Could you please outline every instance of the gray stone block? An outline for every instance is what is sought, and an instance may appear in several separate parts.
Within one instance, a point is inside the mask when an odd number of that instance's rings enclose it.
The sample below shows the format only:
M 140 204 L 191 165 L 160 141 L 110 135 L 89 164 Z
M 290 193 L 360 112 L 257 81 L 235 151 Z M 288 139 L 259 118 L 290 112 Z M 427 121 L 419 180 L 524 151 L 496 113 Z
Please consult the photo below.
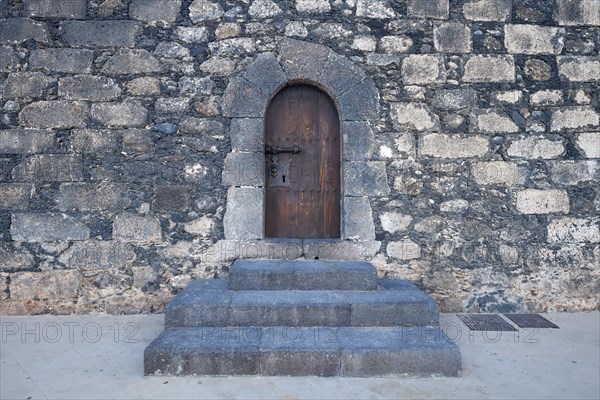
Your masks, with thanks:
M 456 89 L 436 90 L 433 98 L 432 105 L 436 108 L 447 110 L 459 110 L 475 106 L 478 100 L 476 91 L 470 88 L 465 89 Z
M 378 118 L 379 114 L 379 93 L 373 82 L 367 78 L 338 97 L 339 110 L 342 121 L 351 121 L 366 120 Z
M 403 289 L 399 291 L 392 289 L 380 290 L 370 296 L 365 296 L 361 293 L 351 296 L 349 300 L 351 303 L 351 326 L 433 326 L 439 324 L 439 310 L 437 304 L 427 295 L 423 292 L 418 290 L 407 290 Z
M 32 20 L 28 18 L 9 18 L 0 20 L 0 44 L 19 44 L 28 40 L 31 39 L 39 43 L 44 43 L 48 42 L 49 38 L 47 25 L 45 23 Z
M 375 227 L 373 222 L 373 218 L 371 206 L 368 197 L 344 197 L 343 204 L 343 230 L 345 238 L 351 240 L 375 240 Z
M 124 210 L 130 203 L 128 195 L 127 188 L 124 184 L 107 182 L 100 183 L 67 183 L 61 184 L 58 199 L 58 206 L 61 211 L 107 211 L 112 212 Z
M 262 187 L 265 183 L 265 157 L 264 153 L 232 152 L 226 156 L 223 169 L 222 180 L 222 184 L 226 186 L 239 186 Z
M 96 153 L 100 154 L 105 153 L 115 153 L 119 148 L 119 140 L 122 132 L 114 130 L 82 129 L 73 129 L 71 135 L 70 140 L 71 148 L 75 153 L 92 154 Z
M 64 264 L 70 269 L 85 270 L 118 268 L 120 269 L 128 267 L 136 258 L 136 254 L 133 248 L 130 244 L 113 241 L 87 240 L 73 243 L 70 248 L 60 255 L 59 261 Z
M 16 53 L 11 47 L 7 46 L 0 46 L 0 72 L 9 72 L 14 71 L 19 67 L 20 61 Z
M 420 376 L 434 375 L 457 376 L 461 369 L 461 357 L 458 347 L 438 328 L 337 328 L 319 327 L 301 328 L 279 327 L 259 330 L 255 327 L 228 327 L 220 328 L 208 327 L 204 328 L 168 328 L 148 346 L 144 354 L 145 374 L 170 375 L 254 375 L 279 376 L 283 375 L 300 376 L 378 376 L 406 374 Z
M 349 326 L 351 319 L 351 311 L 350 304 L 343 301 L 343 296 L 340 292 L 310 291 L 238 291 L 233 294 L 230 313 L 230 325 L 241 326 Z
M 355 161 L 370 160 L 374 147 L 374 137 L 373 130 L 367 121 L 343 121 L 341 125 L 341 135 L 343 139 L 343 160 Z
M 17 72 L 15 73 L 10 73 L 2 86 L 2 94 L 4 98 L 26 98 L 24 97 L 38 98 L 42 97 L 44 93 L 52 83 L 56 81 L 55 79 L 47 76 L 40 72 Z
M 562 0 L 556 2 L 555 18 L 559 25 L 572 26 L 580 26 L 584 25 L 593 26 L 600 26 L 600 4 L 595 0 Z
M 229 288 L 233 290 L 374 290 L 377 286 L 377 278 L 375 268 L 370 264 L 365 262 L 347 261 L 332 261 L 328 262 L 316 261 L 247 260 L 236 260 L 230 270 L 229 277 L 230 281 Z
M 349 90 L 363 81 L 366 77 L 364 73 L 351 62 L 344 57 L 331 52 L 325 66 L 320 79 L 320 83 L 324 85 L 328 90 L 330 94 L 339 95 Z
M 10 129 L 8 130 L 0 130 L 0 154 L 31 154 L 43 152 L 43 151 L 53 147 L 55 142 L 55 134 L 51 131 L 32 129 Z
M 16 210 L 23 210 L 28 209 L 33 188 L 31 184 L 9 183 L 2 183 L 0 186 L 0 208 Z
M 435 25 L 434 30 L 434 46 L 437 52 L 460 53 L 468 53 L 472 52 L 472 37 L 470 25 L 465 24 L 458 22 L 444 22 Z
M 8 243 L 2 243 L 0 246 L 0 272 L 14 272 L 22 270 L 28 270 L 34 266 L 34 256 L 22 248 L 15 247 Z M 2 193 L 2 186 L 0 186 L 0 194 Z M 0 195 L 0 202 L 2 198 Z
M 370 161 L 366 162 L 345 162 L 344 169 L 345 195 L 350 196 L 384 196 L 390 194 L 390 189 L 387 180 L 387 175 L 385 162 L 381 161 Z
M 324 69 L 330 54 L 331 50 L 325 46 L 297 40 L 286 38 L 279 38 L 279 61 L 290 81 L 297 80 L 301 80 L 318 81 Z
M 180 11 L 182 0 L 134 0 L 129 7 L 129 14 L 132 19 L 140 20 L 154 24 L 158 22 L 167 23 L 172 23 L 176 21 Z
M 340 375 L 345 376 L 358 376 L 365 377 L 406 374 L 416 376 L 442 375 L 447 376 L 459 376 L 462 367 L 462 363 L 459 349 L 440 329 L 429 327 L 423 327 L 405 328 L 391 327 L 389 328 L 340 328 L 338 334 L 341 352 L 341 368 Z
M 32 17 L 72 19 L 85 19 L 87 11 L 87 0 L 64 0 L 60 1 L 52 0 L 25 0 L 24 5 L 24 15 Z
M 18 272 L 11 275 L 11 298 L 15 300 L 30 300 L 34 298 L 41 299 L 71 299 L 77 297 L 81 283 L 81 277 L 79 272 L 74 270 L 53 270 L 51 271 L 27 272 Z
M 89 238 L 90 230 L 84 223 L 70 216 L 63 214 L 24 214 L 16 213 L 12 214 L 10 232 L 13 240 L 17 241 L 40 242 L 66 240 L 84 240 Z
M 69 100 L 107 101 L 117 99 L 121 94 L 121 87 L 110 78 L 86 75 L 79 75 L 60 78 L 58 85 L 58 95 Z
M 119 240 L 129 242 L 139 242 L 154 243 L 162 241 L 162 231 L 159 218 L 157 216 L 147 215 L 143 216 L 131 213 L 123 213 L 116 216 L 113 223 L 113 237 Z
M 207 328 L 173 328 L 167 329 L 144 350 L 144 373 L 160 375 L 256 375 L 260 373 L 259 365 L 260 359 L 259 342 L 247 339 L 244 335 L 246 331 L 240 331 L 236 328 Z
M 19 120 L 22 125 L 26 127 L 39 128 L 54 128 L 58 129 L 77 128 L 82 128 L 86 126 L 89 113 L 89 107 L 86 103 L 58 100 L 56 101 L 40 101 L 32 103 L 24 107 L 19 115 Z
M 148 121 L 148 110 L 139 103 L 130 101 L 118 103 L 94 103 L 91 107 L 91 117 L 98 122 L 98 123 L 107 127 L 145 127 Z
M 596 56 L 558 56 L 557 60 L 560 77 L 571 82 L 596 82 L 600 81 L 600 57 Z
M 240 188 L 232 187 L 228 189 L 227 202 L 227 206 L 224 218 L 224 229 L 226 239 L 263 239 L 264 229 L 264 188 Z
M 62 40 L 69 45 L 75 47 L 134 47 L 137 35 L 141 32 L 141 24 L 133 21 L 119 20 L 98 20 L 96 21 L 66 21 L 60 23 L 60 35 Z
M 83 174 L 83 166 L 81 158 L 73 155 L 53 154 L 35 155 L 28 158 L 15 167 L 12 172 L 13 180 L 17 182 L 40 182 L 49 181 L 68 182 L 81 181 L 84 179 Z
M 36 49 L 32 50 L 29 59 L 29 68 L 34 70 L 39 69 L 45 69 L 53 72 L 76 73 L 90 73 L 93 60 L 93 51 L 86 49 L 52 48 L 48 49 Z
M 102 72 L 111 75 L 145 74 L 159 73 L 163 71 L 163 66 L 154 56 L 147 51 L 142 49 L 129 50 L 127 49 L 121 49 L 106 62 L 102 68 Z
M 265 93 L 245 79 L 239 77 L 232 80 L 227 87 L 223 97 L 222 109 L 224 116 L 238 118 L 248 117 L 253 118 L 262 118 L 266 110 L 267 104 L 270 98 L 269 94 Z
M 444 19 L 448 19 L 449 13 L 449 0 L 410 0 L 408 4 L 408 14 L 410 17 L 425 18 Z
M 372 260 L 375 255 L 379 250 L 381 246 L 381 242 L 377 241 L 360 241 L 338 240 L 329 241 L 317 240 L 304 240 L 304 256 L 308 259 L 335 260 Z
M 286 82 L 286 76 L 274 54 L 270 53 L 264 53 L 257 56 L 255 61 L 247 67 L 243 75 L 246 80 L 265 93 L 271 95 Z
M 231 140 L 231 146 L 233 151 L 240 151 L 264 153 L 264 118 L 233 118 L 230 123 L 229 132 Z
M 165 306 L 165 327 L 185 327 L 212 326 L 216 327 L 229 326 L 233 293 L 219 288 L 208 291 L 206 285 L 201 288 L 197 286 L 188 288 L 179 294 Z

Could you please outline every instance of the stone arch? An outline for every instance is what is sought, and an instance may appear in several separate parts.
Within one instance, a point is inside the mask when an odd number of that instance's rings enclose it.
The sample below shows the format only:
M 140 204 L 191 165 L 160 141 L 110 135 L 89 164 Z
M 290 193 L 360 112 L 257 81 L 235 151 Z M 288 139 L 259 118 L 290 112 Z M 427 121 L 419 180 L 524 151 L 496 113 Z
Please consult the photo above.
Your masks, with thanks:
M 229 187 L 224 226 L 226 240 L 264 240 L 264 116 L 270 101 L 281 88 L 294 83 L 303 83 L 315 86 L 329 95 L 338 109 L 342 141 L 342 239 L 337 243 L 328 243 L 331 258 L 371 258 L 379 248 L 379 242 L 375 242 L 374 226 L 369 197 L 384 196 L 390 193 L 384 161 L 372 161 L 374 142 L 371 121 L 379 117 L 379 93 L 372 80 L 359 68 L 343 56 L 337 54 L 326 46 L 287 38 L 278 38 L 275 52 L 261 53 L 245 70 L 232 79 L 225 90 L 222 107 L 224 116 L 230 119 L 229 130 L 232 148 L 225 160 L 222 183 Z M 357 251 L 348 251 L 348 247 L 356 247 Z

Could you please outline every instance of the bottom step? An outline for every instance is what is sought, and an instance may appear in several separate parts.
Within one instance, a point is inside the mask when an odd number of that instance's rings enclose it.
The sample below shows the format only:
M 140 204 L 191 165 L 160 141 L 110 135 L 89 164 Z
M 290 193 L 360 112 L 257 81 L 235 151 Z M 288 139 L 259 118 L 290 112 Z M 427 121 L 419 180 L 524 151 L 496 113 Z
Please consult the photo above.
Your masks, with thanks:
M 253 375 L 276 376 L 354 376 L 358 377 L 396 375 L 428 376 L 433 375 L 458 376 L 461 369 L 461 357 L 458 347 L 437 327 L 250 327 L 199 327 L 195 328 L 168 328 L 147 347 L 144 354 L 144 374 L 171 375 Z

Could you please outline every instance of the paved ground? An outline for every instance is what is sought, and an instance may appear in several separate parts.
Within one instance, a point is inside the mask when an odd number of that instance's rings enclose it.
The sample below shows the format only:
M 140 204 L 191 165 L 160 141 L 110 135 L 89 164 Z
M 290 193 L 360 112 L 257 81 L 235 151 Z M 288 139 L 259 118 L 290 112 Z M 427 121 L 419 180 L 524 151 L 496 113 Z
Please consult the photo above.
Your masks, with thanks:
M 0 399 L 108 399 L 275 398 L 279 399 L 318 398 L 362 399 L 371 398 L 455 398 L 459 399 L 512 398 L 600 399 L 600 312 L 571 314 L 546 314 L 560 329 L 522 330 L 517 334 L 507 332 L 495 333 L 470 332 L 454 315 L 442 315 L 442 327 L 460 346 L 463 357 L 463 373 L 461 378 L 297 378 L 241 377 L 212 378 L 204 377 L 144 377 L 142 371 L 143 348 L 163 329 L 163 315 L 125 316 L 1 317 Z

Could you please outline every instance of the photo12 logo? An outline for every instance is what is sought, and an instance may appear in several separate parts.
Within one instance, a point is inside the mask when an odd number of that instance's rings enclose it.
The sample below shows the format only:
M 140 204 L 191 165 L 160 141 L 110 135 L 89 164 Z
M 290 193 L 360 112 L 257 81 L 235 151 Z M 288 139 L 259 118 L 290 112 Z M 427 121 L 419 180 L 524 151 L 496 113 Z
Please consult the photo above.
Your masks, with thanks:
M 83 323 L 70 321 L 58 322 L 53 321 L 44 323 L 36 322 L 16 322 L 9 321 L 0 323 L 1 339 L 3 344 L 9 343 L 17 341 L 21 343 L 56 343 L 60 342 L 69 343 L 97 343 L 104 339 L 112 341 L 114 343 L 138 343 L 139 341 L 136 336 L 139 332 L 139 324 L 132 322 L 121 323 L 117 322 L 107 326 L 103 326 L 96 322 L 89 322 Z

